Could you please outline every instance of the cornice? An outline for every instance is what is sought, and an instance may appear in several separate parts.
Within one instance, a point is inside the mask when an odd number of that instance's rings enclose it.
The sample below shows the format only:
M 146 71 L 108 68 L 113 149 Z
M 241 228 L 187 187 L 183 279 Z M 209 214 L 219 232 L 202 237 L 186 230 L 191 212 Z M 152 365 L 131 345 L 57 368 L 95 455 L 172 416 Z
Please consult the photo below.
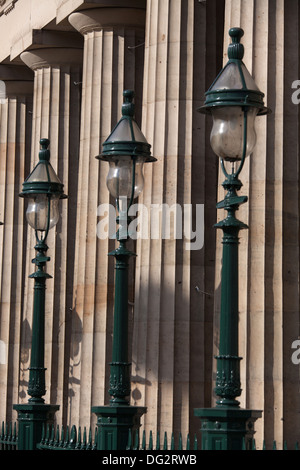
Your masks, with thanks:
M 7 15 L 13 10 L 18 0 L 0 0 L 0 18 L 3 14 Z

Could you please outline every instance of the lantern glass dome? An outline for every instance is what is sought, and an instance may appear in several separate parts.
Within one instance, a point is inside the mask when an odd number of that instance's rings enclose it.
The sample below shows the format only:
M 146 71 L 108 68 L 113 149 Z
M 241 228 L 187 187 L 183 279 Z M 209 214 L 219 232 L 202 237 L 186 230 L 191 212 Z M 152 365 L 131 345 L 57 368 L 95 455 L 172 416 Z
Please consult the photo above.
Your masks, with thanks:
M 122 117 L 103 144 L 103 151 L 97 158 L 109 162 L 109 169 L 106 181 L 109 192 L 116 199 L 120 209 L 119 200 L 127 199 L 127 209 L 134 199 L 142 192 L 144 184 L 143 167 L 144 163 L 157 161 L 151 156 L 150 149 L 151 147 L 139 127 L 134 118 L 134 106 L 133 102 L 134 92 L 126 89 L 123 93 L 124 101 L 122 107 Z
M 225 107 L 215 108 L 212 110 L 213 124 L 210 137 L 210 143 L 215 154 L 221 158 L 230 161 L 241 160 L 244 154 L 244 139 L 246 139 L 245 157 L 251 154 L 255 146 L 256 142 L 255 120 L 257 113 L 257 108 L 250 108 L 247 112 L 247 119 L 245 122 L 243 107 L 234 106 L 232 107 Z
M 58 203 L 60 198 L 59 195 L 54 195 L 50 198 L 47 194 L 36 194 L 28 198 L 28 203 L 26 213 L 26 217 L 27 221 L 31 227 L 38 231 L 44 231 L 49 230 L 55 226 L 58 222 L 59 218 L 59 212 Z
M 242 60 L 244 53 L 244 46 L 239 41 L 245 32 L 240 28 L 232 28 L 228 31 L 232 41 L 228 48 L 228 61 L 205 94 L 206 96 L 205 104 L 198 111 L 211 114 L 213 118 L 213 125 L 210 138 L 211 145 L 213 150 L 221 159 L 232 162 L 242 160 L 253 152 L 256 142 L 255 119 L 257 116 L 266 114 L 271 111 L 264 106 L 264 94 L 260 91 L 251 75 Z
M 120 156 L 119 158 L 115 158 L 109 162 L 109 170 L 106 181 L 108 189 L 111 195 L 116 199 L 122 198 L 133 199 L 139 196 L 143 189 L 144 184 L 143 169 L 143 159 L 133 158 L 130 156 Z

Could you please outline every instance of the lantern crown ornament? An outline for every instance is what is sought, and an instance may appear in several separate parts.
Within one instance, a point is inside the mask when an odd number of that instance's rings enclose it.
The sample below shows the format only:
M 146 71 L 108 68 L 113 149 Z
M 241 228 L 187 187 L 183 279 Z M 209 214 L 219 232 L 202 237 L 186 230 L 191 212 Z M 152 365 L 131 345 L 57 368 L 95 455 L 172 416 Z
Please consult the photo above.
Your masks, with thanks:
M 109 161 L 116 157 L 125 156 L 138 157 L 144 160 L 144 162 L 153 162 L 157 160 L 153 157 L 152 157 L 150 152 L 151 146 L 147 141 L 140 129 L 134 118 L 135 108 L 133 101 L 134 93 L 132 90 L 124 90 L 123 95 L 124 101 L 122 107 L 122 117 L 116 125 L 109 136 L 103 144 L 103 150 L 100 156 L 96 157 L 101 160 Z
M 109 170 L 106 181 L 109 192 L 115 199 L 119 210 L 120 208 L 120 201 L 124 201 L 128 210 L 134 200 L 142 192 L 144 184 L 143 167 L 144 163 L 157 161 L 150 153 L 151 146 L 147 141 L 140 129 L 134 118 L 135 107 L 133 102 L 134 94 L 133 90 L 124 90 L 123 95 L 124 101 L 122 107 L 122 117 L 114 128 L 109 136 L 103 144 L 102 153 L 95 158 L 109 162 Z
M 264 93 L 261 92 L 255 82 L 242 60 L 244 55 L 244 46 L 240 42 L 245 32 L 240 28 L 235 27 L 229 30 L 229 35 L 232 41 L 228 48 L 228 61 L 216 78 L 209 89 L 205 94 L 206 98 L 204 106 L 198 110 L 203 113 L 211 113 L 212 109 L 217 107 L 240 106 L 249 108 L 250 107 L 256 108 L 256 115 L 263 115 L 271 112 L 264 104 Z
M 215 154 L 220 157 L 222 161 L 236 162 L 241 161 L 239 173 L 243 166 L 245 158 L 253 152 L 256 142 L 255 120 L 257 116 L 261 116 L 269 113 L 270 111 L 264 104 L 264 95 L 257 86 L 242 60 L 244 53 L 244 47 L 240 42 L 244 32 L 241 28 L 232 28 L 228 31 L 232 41 L 228 48 L 228 62 L 218 75 L 207 92 L 205 94 L 206 98 L 205 103 L 199 110 L 201 112 L 211 114 L 213 118 L 213 125 L 210 137 L 211 146 Z
M 40 140 L 41 148 L 39 152 L 39 161 L 27 178 L 23 184 L 22 191 L 19 196 L 28 199 L 28 205 L 26 213 L 26 217 L 29 225 L 37 231 L 46 232 L 45 239 L 49 230 L 56 225 L 59 219 L 58 200 L 68 197 L 63 192 L 64 186 L 56 174 L 50 162 L 49 140 L 45 138 Z

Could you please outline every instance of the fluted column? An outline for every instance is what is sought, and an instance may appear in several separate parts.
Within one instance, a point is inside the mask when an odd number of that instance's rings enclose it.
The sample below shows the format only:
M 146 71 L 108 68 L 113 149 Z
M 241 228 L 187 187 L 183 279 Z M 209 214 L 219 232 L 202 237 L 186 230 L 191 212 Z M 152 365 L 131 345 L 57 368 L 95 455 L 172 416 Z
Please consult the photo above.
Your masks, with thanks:
M 78 171 L 80 105 L 81 95 L 80 90 L 83 50 L 75 48 L 42 48 L 22 53 L 21 58 L 26 65 L 34 71 L 34 97 L 32 123 L 31 170 L 38 160 L 40 138 L 46 138 L 50 140 L 51 163 L 64 186 L 68 199 L 60 202 L 60 220 L 55 229 L 50 231 L 47 241 L 49 248 L 48 254 L 51 258 L 46 271 L 54 278 L 47 281 L 45 324 L 45 358 L 47 394 L 45 398 L 46 403 L 61 405 L 57 415 L 57 419 L 64 419 L 68 394 L 68 385 L 66 381 L 69 365 L 69 328 L 71 317 L 74 264 L 75 255 L 74 250 L 76 223 L 76 214 Z M 27 323 L 27 329 L 23 329 L 23 343 L 30 349 L 30 335 L 32 320 L 33 288 L 32 280 L 27 277 L 34 271 L 31 261 L 34 257 L 34 231 L 28 227 L 26 278 L 24 300 L 24 319 Z M 28 367 L 27 358 L 22 365 L 24 369 Z
M 242 389 L 241 404 L 247 408 L 263 410 L 263 418 L 256 423 L 256 443 L 261 447 L 263 438 L 270 447 L 274 438 L 280 447 L 285 439 L 293 446 L 297 435 L 300 420 L 299 369 L 292 361 L 292 343 L 299 338 L 299 157 L 297 150 L 299 143 L 299 106 L 292 101 L 292 83 L 299 78 L 299 42 L 295 41 L 299 30 L 299 4 L 290 0 L 235 1 L 226 0 L 225 33 L 231 26 L 241 26 L 245 32 L 243 39 L 245 50 L 244 60 L 258 86 L 266 95 L 266 102 L 273 112 L 267 119 L 260 118 L 257 124 L 257 145 L 240 176 L 243 186 L 241 193 L 249 196 L 249 200 L 240 211 L 239 219 L 249 225 L 249 230 L 240 236 L 240 266 L 239 270 L 240 290 L 240 343 Z M 218 255 L 217 273 L 221 262 Z
M 108 254 L 115 242 L 106 237 L 97 235 L 97 224 L 102 219 L 96 215 L 98 206 L 110 203 L 109 194 L 106 184 L 108 165 L 95 159 L 102 149 L 102 144 L 120 117 L 124 89 L 134 89 L 136 96 L 137 119 L 140 120 L 141 108 L 145 13 L 143 9 L 130 8 L 130 2 L 126 2 L 126 8 L 100 8 L 80 11 L 70 15 L 69 21 L 84 37 L 84 54 L 82 96 L 82 114 L 80 140 L 80 159 L 79 168 L 80 182 L 78 190 L 76 251 L 72 333 L 72 359 L 70 375 L 71 390 L 69 406 L 70 422 L 88 425 L 91 414 L 91 406 L 98 406 L 108 403 L 108 393 L 109 363 L 111 359 L 111 345 L 113 306 L 114 264 Z
M 190 0 L 148 0 L 147 5 L 143 110 L 142 129 L 147 139 L 153 146 L 152 153 L 159 161 L 145 168 L 145 188 L 139 200 L 148 208 L 148 212 L 165 203 L 170 210 L 178 205 L 177 219 L 183 235 L 175 234 L 172 224 L 170 239 L 164 239 L 161 232 L 159 238 L 138 239 L 137 246 L 133 357 L 132 372 L 135 385 L 133 396 L 137 405 L 149 407 L 144 418 L 146 429 L 158 429 L 162 432 L 192 432 L 199 429 L 192 410 L 199 405 L 210 406 L 211 367 L 213 338 L 212 333 L 214 282 L 214 231 L 210 229 L 215 221 L 216 185 L 217 167 L 207 140 L 207 129 L 204 118 L 195 110 L 202 105 L 207 84 L 212 80 L 221 64 L 217 61 L 220 48 L 217 38 L 223 26 L 223 1 L 201 3 Z M 192 222 L 192 230 L 197 234 L 192 236 L 186 221 Z M 188 217 L 188 208 L 192 211 L 192 218 Z M 156 229 L 152 218 L 151 229 Z
M 21 332 L 25 259 L 26 229 L 24 223 L 24 207 L 23 202 L 18 195 L 26 173 L 29 169 L 28 153 L 30 149 L 32 110 L 33 80 L 33 73 L 22 66 L 0 65 L 0 78 L 5 86 L 5 94 L 0 102 L 0 221 L 5 223 L 0 228 L 0 366 L 0 414 L 8 420 L 12 420 L 12 404 L 18 400 L 19 394 L 18 386 L 20 381 L 19 360 L 23 353 L 20 340 Z

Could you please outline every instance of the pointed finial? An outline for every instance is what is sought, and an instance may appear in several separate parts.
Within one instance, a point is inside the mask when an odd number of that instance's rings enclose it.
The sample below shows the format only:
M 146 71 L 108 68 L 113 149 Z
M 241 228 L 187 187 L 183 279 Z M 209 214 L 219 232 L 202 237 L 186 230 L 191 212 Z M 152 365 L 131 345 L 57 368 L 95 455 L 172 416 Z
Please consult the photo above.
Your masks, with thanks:
M 229 35 L 232 39 L 232 43 L 228 45 L 228 58 L 231 59 L 237 59 L 242 60 L 244 55 L 244 48 L 243 44 L 240 43 L 241 38 L 243 37 L 244 33 L 243 29 L 236 27 L 229 29 Z

